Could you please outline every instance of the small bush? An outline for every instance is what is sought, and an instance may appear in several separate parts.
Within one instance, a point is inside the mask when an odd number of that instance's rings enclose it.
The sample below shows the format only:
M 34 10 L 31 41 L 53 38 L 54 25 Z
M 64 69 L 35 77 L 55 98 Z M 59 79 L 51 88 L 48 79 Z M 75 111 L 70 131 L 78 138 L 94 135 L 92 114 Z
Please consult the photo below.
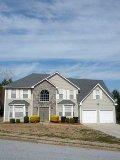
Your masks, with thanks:
M 70 118 L 69 121 L 72 125 L 73 124 L 75 123 L 75 119 L 74 118 Z
M 66 122 L 69 123 L 70 123 L 70 118 L 66 118 Z
M 29 120 L 31 124 L 32 123 L 39 123 L 40 121 L 40 116 L 36 115 L 32 115 L 34 116 L 30 116 Z
M 29 118 L 30 117 L 26 116 L 24 118 L 24 123 L 29 123 Z
M 61 122 L 64 123 L 66 122 L 66 117 L 64 116 L 61 117 Z
M 58 123 L 59 121 L 59 116 L 57 115 L 51 115 L 50 120 L 51 122 Z
M 75 123 L 78 123 L 78 117 L 73 117 L 75 121 Z
M 16 119 L 16 123 L 20 123 L 20 119 Z
M 15 118 L 11 118 L 10 121 L 10 123 L 15 123 Z

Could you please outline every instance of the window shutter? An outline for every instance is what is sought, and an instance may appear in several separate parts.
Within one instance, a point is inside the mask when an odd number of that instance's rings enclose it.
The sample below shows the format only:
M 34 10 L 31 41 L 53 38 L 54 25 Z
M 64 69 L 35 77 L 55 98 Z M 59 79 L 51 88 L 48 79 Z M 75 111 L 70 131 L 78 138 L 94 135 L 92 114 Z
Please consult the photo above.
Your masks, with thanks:
M 23 99 L 23 90 L 20 90 L 20 98 Z
M 56 99 L 59 99 L 59 95 L 60 94 L 56 93 Z
M 70 91 L 68 90 L 66 91 L 67 95 L 67 99 L 70 99 Z
M 31 90 L 28 90 L 28 98 L 31 99 Z
M 63 90 L 63 99 L 66 99 L 66 90 Z
M 16 98 L 19 98 L 19 90 L 16 90 Z
M 93 99 L 96 99 L 96 90 L 93 90 Z
M 76 99 L 76 90 L 74 90 L 74 99 Z
M 102 90 L 98 91 L 100 92 L 100 99 L 102 99 Z
M 8 99 L 11 99 L 11 90 L 8 90 Z

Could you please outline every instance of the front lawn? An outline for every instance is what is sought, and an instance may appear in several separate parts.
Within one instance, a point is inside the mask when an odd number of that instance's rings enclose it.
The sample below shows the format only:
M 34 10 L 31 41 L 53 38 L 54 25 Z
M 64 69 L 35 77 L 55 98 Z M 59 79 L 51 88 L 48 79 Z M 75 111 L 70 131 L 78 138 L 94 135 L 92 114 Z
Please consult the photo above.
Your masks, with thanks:
M 31 123 L 27 124 L 22 123 L 18 124 L 12 124 L 4 123 L 0 123 L 0 132 L 1 136 L 4 133 L 8 134 L 12 134 L 33 136 L 40 138 L 38 137 L 52 137 L 66 139 L 76 140 L 80 140 L 94 142 L 101 142 L 115 144 L 120 144 L 120 139 L 110 136 L 99 131 L 94 130 L 87 127 L 83 125 L 76 125 L 62 124 L 44 123 L 43 125 L 39 123 L 35 124 Z

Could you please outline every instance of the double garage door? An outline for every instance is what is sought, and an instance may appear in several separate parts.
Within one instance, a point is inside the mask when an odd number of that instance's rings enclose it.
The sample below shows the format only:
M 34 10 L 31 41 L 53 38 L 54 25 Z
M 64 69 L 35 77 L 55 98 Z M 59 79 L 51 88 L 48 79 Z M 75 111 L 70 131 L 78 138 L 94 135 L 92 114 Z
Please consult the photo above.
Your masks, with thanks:
M 114 123 L 114 114 L 112 113 L 115 113 L 111 110 L 101 110 L 98 112 L 95 110 L 83 110 L 82 113 L 82 123 Z

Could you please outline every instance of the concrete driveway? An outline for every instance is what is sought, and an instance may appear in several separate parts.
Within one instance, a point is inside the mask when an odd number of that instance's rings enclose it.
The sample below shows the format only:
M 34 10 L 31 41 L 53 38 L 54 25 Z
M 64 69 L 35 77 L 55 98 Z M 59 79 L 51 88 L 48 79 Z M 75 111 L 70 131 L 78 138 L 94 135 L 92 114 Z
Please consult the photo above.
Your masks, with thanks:
M 101 131 L 105 133 L 113 136 L 117 138 L 120 138 L 120 125 L 116 124 L 87 124 L 86 126 L 91 128 L 97 130 Z

